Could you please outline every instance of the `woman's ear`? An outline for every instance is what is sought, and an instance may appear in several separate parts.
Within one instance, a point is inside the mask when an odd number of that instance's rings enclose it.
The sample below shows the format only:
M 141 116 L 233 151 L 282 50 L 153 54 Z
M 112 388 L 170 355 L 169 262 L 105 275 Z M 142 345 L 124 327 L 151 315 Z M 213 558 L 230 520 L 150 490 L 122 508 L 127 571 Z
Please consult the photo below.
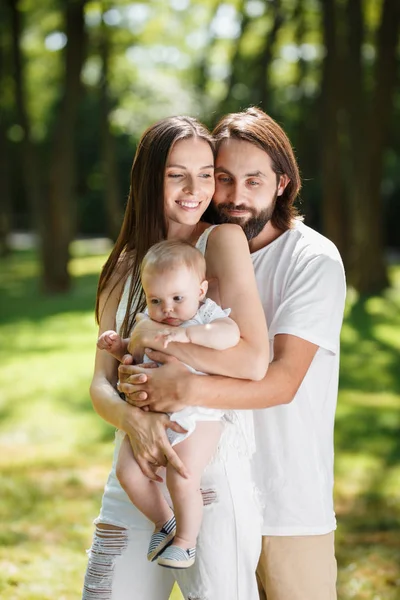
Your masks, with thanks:
M 204 300 L 204 299 L 206 296 L 208 289 L 208 282 L 209 281 L 205 280 L 201 282 L 200 287 L 200 300 Z

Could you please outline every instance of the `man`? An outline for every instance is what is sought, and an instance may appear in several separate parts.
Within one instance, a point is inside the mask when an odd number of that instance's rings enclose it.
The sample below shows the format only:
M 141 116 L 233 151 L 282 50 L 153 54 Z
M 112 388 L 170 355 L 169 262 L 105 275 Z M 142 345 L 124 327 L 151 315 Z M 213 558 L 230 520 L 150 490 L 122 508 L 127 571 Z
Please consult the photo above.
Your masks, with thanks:
M 334 531 L 336 527 L 332 498 L 333 482 L 333 429 L 338 387 L 339 343 L 345 296 L 345 279 L 341 259 L 333 244 L 297 219 L 293 204 L 300 187 L 298 169 L 289 140 L 278 124 L 259 109 L 251 109 L 224 117 L 214 131 L 217 140 L 216 187 L 212 210 L 215 221 L 240 224 L 247 235 L 260 294 L 268 323 L 272 360 L 264 380 L 252 382 L 218 376 L 204 377 L 188 374 L 177 360 L 154 351 L 148 353 L 154 360 L 166 363 L 161 368 L 148 370 L 130 366 L 120 366 L 120 388 L 138 405 L 161 411 L 177 410 L 186 404 L 228 409 L 253 409 L 257 449 L 254 464 L 254 475 L 262 496 L 263 514 L 262 551 L 257 572 L 261 598 L 269 600 L 331 600 L 336 597 L 336 563 L 334 553 Z

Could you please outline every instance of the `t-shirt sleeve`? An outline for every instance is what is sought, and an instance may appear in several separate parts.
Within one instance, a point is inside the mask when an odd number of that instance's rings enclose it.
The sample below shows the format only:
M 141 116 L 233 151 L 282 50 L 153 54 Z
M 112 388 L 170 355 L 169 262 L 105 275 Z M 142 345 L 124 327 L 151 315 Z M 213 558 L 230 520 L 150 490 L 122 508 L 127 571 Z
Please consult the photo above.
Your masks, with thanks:
M 282 301 L 269 327 L 270 337 L 280 334 L 290 334 L 307 340 L 333 353 L 338 353 L 346 290 L 343 266 L 339 258 L 323 255 L 318 255 L 297 266 L 290 274 L 282 296 Z
M 225 318 L 229 316 L 231 309 L 223 309 L 217 304 L 215 302 L 208 298 L 205 302 L 199 309 L 198 314 L 200 321 L 204 324 L 210 323 L 215 320 Z

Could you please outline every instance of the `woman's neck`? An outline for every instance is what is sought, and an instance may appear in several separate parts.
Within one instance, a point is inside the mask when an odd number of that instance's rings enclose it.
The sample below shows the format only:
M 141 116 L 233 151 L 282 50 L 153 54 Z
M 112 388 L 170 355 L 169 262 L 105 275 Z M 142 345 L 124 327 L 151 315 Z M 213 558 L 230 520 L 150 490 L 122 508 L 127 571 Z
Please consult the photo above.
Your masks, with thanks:
M 170 222 L 168 226 L 167 239 L 173 239 L 184 240 L 194 244 L 196 243 L 199 237 L 208 226 L 209 228 L 209 224 L 201 221 L 196 224 L 192 226 L 184 225 L 173 222 Z

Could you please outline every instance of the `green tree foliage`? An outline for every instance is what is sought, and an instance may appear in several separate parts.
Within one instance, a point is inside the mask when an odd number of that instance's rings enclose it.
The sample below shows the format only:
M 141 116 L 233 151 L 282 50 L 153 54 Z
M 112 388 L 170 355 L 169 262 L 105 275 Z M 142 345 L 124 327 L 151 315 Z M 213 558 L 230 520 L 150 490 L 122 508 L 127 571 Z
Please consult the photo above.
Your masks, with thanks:
M 84 36 L 87 41 L 80 71 L 83 92 L 77 101 L 77 121 L 69 127 L 70 176 L 62 202 L 55 211 L 62 225 L 69 219 L 62 252 L 51 257 L 65 277 L 63 285 L 46 285 L 50 289 L 69 287 L 67 246 L 75 233 L 116 236 L 129 186 L 129 171 L 137 139 L 150 122 L 171 114 L 186 113 L 195 115 L 212 127 L 221 114 L 257 104 L 281 122 L 294 144 L 304 179 L 300 205 L 308 223 L 332 237 L 343 253 L 351 280 L 361 292 L 380 289 L 386 285 L 385 247 L 400 247 L 400 241 L 395 223 L 399 215 L 400 177 L 399 9 L 396 0 L 154 0 L 135 2 L 124 0 L 85 1 L 84 6 Z M 19 228 L 36 228 L 43 240 L 52 226 L 43 216 L 49 197 L 56 155 L 54 136 L 63 119 L 66 98 L 71 94 L 71 79 L 66 76 L 66 55 L 78 42 L 66 33 L 66 6 L 79 5 L 79 0 L 62 3 L 57 0 L 8 0 L 2 8 L 1 27 L 9 32 L 15 11 L 19 20 L 17 55 L 12 53 L 9 33 L 3 39 L 0 54 L 1 104 L 2 190 L 7 190 L 6 172 L 12 194 L 12 223 Z M 3 157 L 12 158 L 8 168 Z

